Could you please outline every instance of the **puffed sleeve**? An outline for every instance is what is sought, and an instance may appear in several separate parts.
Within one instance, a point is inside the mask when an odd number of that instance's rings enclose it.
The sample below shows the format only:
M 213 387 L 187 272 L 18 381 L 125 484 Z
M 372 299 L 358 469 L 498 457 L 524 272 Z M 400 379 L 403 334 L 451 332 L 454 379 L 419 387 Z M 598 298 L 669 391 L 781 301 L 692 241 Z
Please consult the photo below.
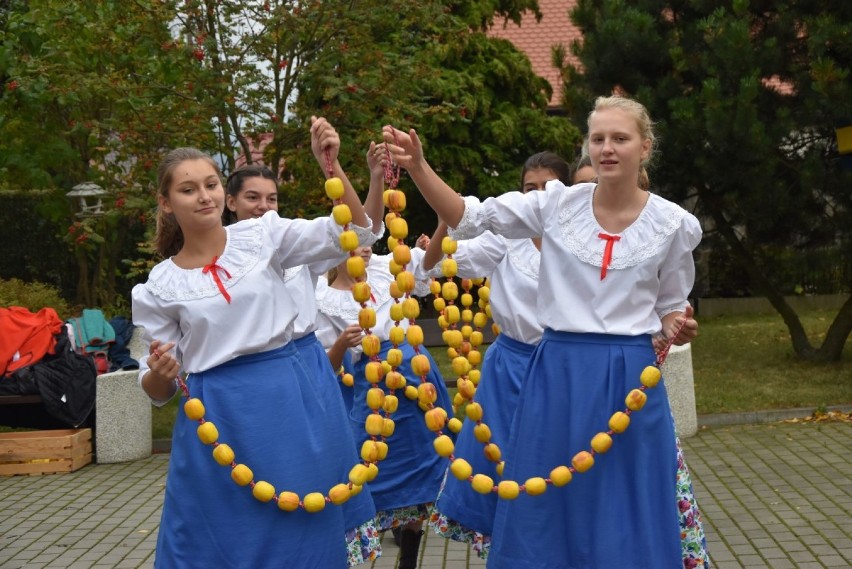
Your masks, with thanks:
M 276 211 L 269 211 L 260 218 L 260 222 L 268 233 L 284 268 L 332 259 L 345 259 L 346 252 L 341 247 L 339 237 L 343 229 L 329 216 L 309 220 L 281 218 Z M 378 239 L 378 235 L 372 231 L 372 221 L 368 220 L 368 227 L 361 227 L 350 223 L 350 227 L 357 235 L 360 246 L 370 246 Z
M 327 352 L 334 344 L 339 336 L 340 332 L 337 328 L 336 323 L 334 318 L 321 312 L 318 312 L 316 322 L 317 327 L 316 334 L 317 338 Z
M 487 230 L 508 238 L 519 238 L 538 237 L 542 235 L 547 218 L 558 213 L 559 198 L 562 191 L 566 191 L 566 187 L 558 180 L 547 182 L 546 191 L 533 191 L 525 194 L 517 191 L 509 192 L 500 196 L 489 198 L 481 203 L 477 198 L 469 196 L 464 198 L 465 208 L 462 218 L 457 227 L 449 229 L 449 235 L 456 240 L 471 239 Z
M 471 239 L 459 241 L 457 245 L 457 251 L 451 256 L 457 262 L 457 277 L 462 278 L 480 278 L 490 276 L 506 255 L 508 248 L 505 240 L 489 231 Z M 415 274 L 416 278 L 440 278 L 444 276 L 442 270 L 442 262 L 447 258 L 446 254 L 440 261 L 433 266 L 431 270 L 425 271 L 420 266 Z
M 411 261 L 407 269 L 415 275 L 415 287 L 411 294 L 415 296 L 423 297 L 430 294 L 430 289 L 431 277 L 427 272 L 423 270 L 423 261 L 425 254 L 425 250 L 418 248 L 411 249 Z
M 681 225 L 675 234 L 666 259 L 660 271 L 660 287 L 655 310 L 661 319 L 668 314 L 677 311 L 683 311 L 688 303 L 687 299 L 694 285 L 695 273 L 695 267 L 692 252 L 701 240 L 702 232 L 699 222 L 696 217 L 688 213 L 683 217 Z
M 180 328 L 176 314 L 171 314 L 160 302 L 157 297 L 151 294 L 142 283 L 133 287 L 132 292 L 132 318 L 134 325 L 143 329 L 143 340 L 149 347 L 153 340 L 158 340 L 162 343 L 175 343 L 175 358 L 181 362 L 181 356 L 177 347 L 181 335 Z M 140 359 L 140 365 L 137 380 L 141 387 L 142 378 L 149 370 L 147 363 L 147 354 Z M 169 401 L 152 399 L 152 403 L 157 406 L 161 406 Z

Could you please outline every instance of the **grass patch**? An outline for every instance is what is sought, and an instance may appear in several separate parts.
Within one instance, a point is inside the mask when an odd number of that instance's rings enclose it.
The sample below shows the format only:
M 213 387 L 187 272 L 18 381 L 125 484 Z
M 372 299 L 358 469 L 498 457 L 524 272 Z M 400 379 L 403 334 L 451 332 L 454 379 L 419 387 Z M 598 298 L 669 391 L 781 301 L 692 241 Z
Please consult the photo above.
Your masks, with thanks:
M 829 364 L 817 364 L 798 360 L 794 355 L 787 328 L 778 314 L 723 316 L 699 320 L 699 336 L 692 343 L 692 353 L 697 413 L 702 414 L 804 407 L 816 409 L 825 406 L 852 403 L 852 354 L 847 347 L 840 362 Z M 803 325 L 814 345 L 820 345 L 836 311 L 816 311 L 800 312 Z
M 693 367 L 697 413 L 703 414 L 750 411 L 800 407 L 816 409 L 834 405 L 852 403 L 852 354 L 847 346 L 842 361 L 834 364 L 817 364 L 796 360 L 786 327 L 778 314 L 765 315 L 739 315 L 700 319 L 700 333 L 692 345 Z M 831 311 L 810 311 L 799 314 L 813 344 L 820 344 L 836 313 Z M 169 438 L 179 401 L 177 397 L 163 407 L 153 409 L 153 438 Z M 452 377 L 451 366 L 445 348 L 429 348 L 444 377 Z

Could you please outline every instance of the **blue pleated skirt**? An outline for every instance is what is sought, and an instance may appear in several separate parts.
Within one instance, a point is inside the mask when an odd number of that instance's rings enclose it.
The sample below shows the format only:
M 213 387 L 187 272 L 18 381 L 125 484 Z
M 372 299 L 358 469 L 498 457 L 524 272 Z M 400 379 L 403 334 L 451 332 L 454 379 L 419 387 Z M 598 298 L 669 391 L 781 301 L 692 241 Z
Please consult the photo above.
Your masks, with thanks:
M 336 386 L 310 372 L 292 343 L 265 353 L 242 356 L 205 372 L 191 375 L 187 381 L 191 397 L 200 397 L 206 408 L 205 419 L 214 423 L 219 430 L 219 442 L 230 445 L 235 453 L 235 461 L 251 467 L 255 481 L 265 480 L 279 491 L 294 491 L 302 498 L 311 491 L 326 494 L 332 486 L 348 480 L 348 472 L 353 465 L 353 449 Z M 347 568 L 346 525 L 342 508 L 328 504 L 320 513 L 282 512 L 274 502 L 262 503 L 254 498 L 249 487 L 240 487 L 231 480 L 231 468 L 217 464 L 212 455 L 213 446 L 203 445 L 195 433 L 199 423 L 188 419 L 181 409 L 175 422 L 155 564 L 156 568 L 280 568 L 284 567 Z
M 674 430 L 663 382 L 649 391 L 645 408 L 631 415 L 631 424 L 624 434 L 614 435 L 614 444 L 607 454 L 595 455 L 595 465 L 589 472 L 575 474 L 572 482 L 560 488 L 549 486 L 543 496 L 522 495 L 515 500 L 500 500 L 497 506 L 487 567 L 493 569 L 599 569 L 605 567 L 640 569 L 676 569 L 682 567 L 678 508 L 675 497 L 678 464 Z M 598 334 L 563 333 L 546 330 L 530 361 L 506 448 L 504 478 L 522 483 L 530 477 L 548 477 L 554 466 L 569 465 L 574 454 L 588 448 L 595 433 L 608 430 L 608 421 L 613 412 L 625 409 L 626 393 L 638 386 L 641 370 L 656 361 L 650 336 L 629 337 Z
M 329 390 L 336 393 L 340 391 L 337 385 L 342 385 L 332 367 L 324 348 L 313 332 L 293 341 L 310 374 L 323 380 L 324 384 Z M 355 528 L 375 517 L 376 512 L 370 489 L 365 485 L 361 492 L 340 506 L 343 510 L 345 524 L 347 529 Z M 341 436 L 350 436 L 351 450 L 349 454 L 349 464 L 354 466 L 360 459 L 360 453 L 351 434 L 351 430 L 342 429 Z M 339 403 L 339 410 L 332 410 L 331 415 L 339 417 L 348 417 L 348 411 L 342 398 Z M 333 395 L 329 395 L 328 400 L 334 400 Z M 353 388 L 342 386 L 351 392 Z
M 396 393 L 399 399 L 398 411 L 391 416 L 395 423 L 395 432 L 387 439 L 388 449 L 387 458 L 378 463 L 379 473 L 369 485 L 377 511 L 386 511 L 433 502 L 438 495 L 447 460 L 437 455 L 433 446 L 435 434 L 426 427 L 424 416 L 416 400 L 409 400 L 399 389 Z M 353 432 L 359 448 L 362 442 L 369 438 L 364 428 L 366 416 L 373 411 L 366 405 L 366 391 L 373 386 L 366 381 L 364 370 L 369 358 L 363 356 L 353 366 L 355 371 L 354 400 L 350 415 Z M 435 385 L 438 395 L 435 405 L 443 407 L 451 417 L 453 407 L 437 365 L 425 348 L 420 352 L 430 358 L 431 370 L 426 379 Z M 406 377 L 408 384 L 416 386 L 422 381 L 411 371 L 410 362 L 416 351 L 407 343 L 398 346 L 403 352 L 403 363 L 397 370 Z M 380 359 L 385 359 L 388 350 L 394 346 L 388 341 L 384 341 L 381 346 Z M 383 381 L 380 386 L 386 388 Z
M 522 382 L 535 347 L 500 334 L 486 352 L 482 366 L 481 379 L 474 398 L 483 408 L 483 422 L 487 424 L 492 434 L 491 440 L 502 449 L 506 448 Z M 492 534 L 493 522 L 498 499 L 495 494 L 485 495 L 472 491 L 469 481 L 460 481 L 451 474 L 446 477 L 445 485 L 435 506 L 439 512 L 468 529 L 487 535 Z M 473 468 L 473 472 L 489 475 L 496 483 L 500 478 L 496 471 L 496 464 L 485 457 L 482 443 L 476 440 L 473 430 L 475 421 L 466 420 L 456 442 L 455 456 L 467 460 Z

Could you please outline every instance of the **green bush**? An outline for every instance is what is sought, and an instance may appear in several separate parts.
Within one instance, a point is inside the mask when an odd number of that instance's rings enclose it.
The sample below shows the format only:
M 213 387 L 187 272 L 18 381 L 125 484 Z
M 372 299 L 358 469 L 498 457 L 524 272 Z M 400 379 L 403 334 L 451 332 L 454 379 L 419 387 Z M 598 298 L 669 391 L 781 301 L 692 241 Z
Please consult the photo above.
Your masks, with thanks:
M 74 316 L 76 312 L 60 294 L 58 289 L 50 285 L 37 282 L 27 283 L 18 279 L 13 278 L 8 280 L 0 279 L 0 306 L 4 307 L 17 306 L 23 307 L 35 313 L 45 307 L 54 308 L 61 320 L 66 320 Z

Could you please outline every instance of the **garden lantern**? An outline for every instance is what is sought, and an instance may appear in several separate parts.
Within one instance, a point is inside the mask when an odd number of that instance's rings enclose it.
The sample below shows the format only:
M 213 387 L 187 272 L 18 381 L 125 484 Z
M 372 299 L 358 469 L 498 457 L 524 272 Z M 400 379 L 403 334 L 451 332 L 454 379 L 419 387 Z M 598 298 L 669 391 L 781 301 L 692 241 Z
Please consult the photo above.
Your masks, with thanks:
M 75 216 L 82 218 L 100 215 L 104 214 L 102 198 L 107 193 L 103 188 L 92 182 L 84 182 L 73 187 L 66 195 L 73 203 L 74 198 L 79 198 L 79 210 Z

